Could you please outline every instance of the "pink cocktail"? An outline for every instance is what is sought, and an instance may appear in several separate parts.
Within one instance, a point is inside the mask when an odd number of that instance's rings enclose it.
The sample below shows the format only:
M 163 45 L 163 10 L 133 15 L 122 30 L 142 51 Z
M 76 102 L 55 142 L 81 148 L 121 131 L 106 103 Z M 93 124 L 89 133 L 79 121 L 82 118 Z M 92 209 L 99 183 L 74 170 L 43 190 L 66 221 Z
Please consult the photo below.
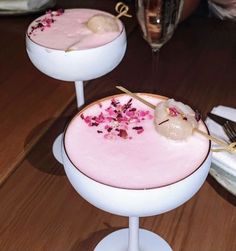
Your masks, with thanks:
M 67 9 L 65 10 L 51 11 L 33 21 L 28 27 L 26 35 L 26 47 L 29 57 L 34 65 L 41 71 L 47 75 L 56 79 L 75 82 L 77 100 L 78 108 L 84 104 L 83 81 L 93 79 L 101 76 L 113 70 L 119 64 L 123 57 L 126 49 L 126 36 L 125 29 L 121 21 L 110 14 L 99 10 L 87 9 Z M 88 21 L 96 15 L 104 16 L 111 19 L 116 23 L 117 27 L 116 31 L 95 32 L 88 28 Z
M 154 111 L 150 108 L 126 95 L 117 95 L 100 100 L 88 106 L 76 115 L 69 124 L 64 134 L 63 161 L 65 170 L 70 181 L 76 190 L 87 200 L 92 204 L 108 212 L 130 217 L 130 230 L 120 230 L 109 235 L 96 247 L 96 251 L 109 250 L 108 246 L 116 251 L 126 250 L 133 251 L 144 251 L 159 250 L 166 251 L 172 250 L 167 243 L 154 233 L 138 228 L 138 218 L 142 216 L 149 216 L 159 214 L 176 208 L 192 197 L 199 189 L 203 183 L 208 173 L 211 161 L 209 140 L 200 134 L 195 133 L 184 140 L 176 141 L 166 138 L 156 132 L 154 124 Z M 142 94 L 143 98 L 155 105 L 166 98 L 155 95 Z M 199 120 L 199 129 L 208 132 L 203 122 Z
M 65 9 L 67 10 L 50 11 L 33 21 L 29 26 L 26 33 L 26 47 L 28 55 L 33 64 L 42 72 L 53 78 L 66 81 L 71 81 L 75 83 L 75 88 L 78 108 L 84 105 L 84 81 L 90 80 L 105 75 L 114 69 L 121 61 L 125 53 L 127 42 L 125 29 L 121 21 L 111 14 L 99 10 L 87 9 Z M 94 17 L 98 15 L 112 20 L 115 24 L 115 30 L 106 29 L 101 32 L 89 29 L 88 22 Z M 61 163 L 61 139 L 58 137 L 53 146 L 53 153 L 57 160 Z M 104 28 L 101 24 L 98 28 Z M 107 27 L 106 22 L 105 27 Z M 96 29 L 96 21 L 95 26 Z
M 98 15 L 108 16 L 112 18 L 115 17 L 110 14 L 103 11 L 92 9 L 68 9 L 66 10 L 50 11 L 33 21 L 29 26 L 27 32 L 28 37 L 34 42 L 42 46 L 53 49 L 66 51 L 67 49 L 74 50 L 79 50 L 90 49 L 102 46 L 112 41 L 117 38 L 120 34 L 123 28 L 122 24 L 117 18 L 116 21 L 118 26 L 118 30 L 100 33 L 94 32 L 87 27 L 86 23 L 91 17 Z

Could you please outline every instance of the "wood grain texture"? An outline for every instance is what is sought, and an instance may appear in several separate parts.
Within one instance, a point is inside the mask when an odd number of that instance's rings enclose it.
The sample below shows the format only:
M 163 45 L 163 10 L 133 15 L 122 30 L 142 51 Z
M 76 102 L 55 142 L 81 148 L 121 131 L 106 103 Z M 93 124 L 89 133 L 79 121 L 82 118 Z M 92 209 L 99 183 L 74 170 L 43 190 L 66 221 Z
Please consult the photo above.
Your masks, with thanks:
M 30 17 L 12 18 L 3 18 L 0 23 L 0 28 L 20 45 L 16 48 L 4 39 L 0 40 L 0 45 L 11 48 L 15 53 L 4 50 L 0 52 L 1 65 L 3 69 L 0 79 L 1 111 L 0 135 L 3 141 L 0 145 L 1 153 L 1 169 L 7 168 L 19 155 L 19 150 L 31 145 L 27 154 L 21 156 L 21 163 L 14 167 L 15 172 L 10 175 L 0 190 L 0 251 L 92 251 L 98 242 L 109 233 L 117 229 L 127 227 L 128 223 L 126 218 L 104 212 L 90 205 L 75 192 L 66 177 L 63 169 L 52 156 L 51 147 L 55 138 L 64 128 L 69 119 L 76 113 L 76 109 L 72 86 L 58 83 L 35 70 L 24 54 L 24 45 L 22 31 Z M 236 23 L 219 21 L 214 19 L 201 19 L 193 18 L 181 23 L 173 38 L 161 49 L 158 64 L 152 56 L 150 48 L 143 39 L 134 19 L 125 21 L 128 33 L 128 46 L 126 55 L 120 65 L 112 72 L 87 84 L 85 90 L 86 103 L 119 92 L 114 86 L 120 84 L 135 92 L 150 92 L 172 97 L 187 103 L 201 111 L 204 117 L 212 107 L 220 104 L 236 107 L 236 73 L 235 69 L 236 57 Z M 200 191 L 189 201 L 180 207 L 162 215 L 141 219 L 141 226 L 160 235 L 169 242 L 174 251 L 236 251 L 236 228 L 236 198 L 219 186 L 214 179 L 209 176 Z M 111 10 L 115 1 L 79 1 L 81 7 L 96 7 Z M 65 1 L 65 6 L 72 7 L 77 1 Z M 17 88 L 10 94 L 17 82 L 21 88 Z M 57 117 L 54 123 L 50 123 L 53 117 Z M 14 59 L 9 60 L 8 54 Z M 59 1 L 59 6 L 64 1 Z M 10 26 L 8 31 L 6 24 Z M 63 101 L 65 105 L 59 103 Z
M 59 115 L 71 102 L 74 98 L 74 89 L 72 84 L 64 85 L 59 81 L 51 79 L 37 70 L 30 61 L 27 56 L 25 46 L 25 35 L 26 25 L 30 22 L 30 18 L 14 18 L 6 17 L 1 19 L 0 25 L 0 29 L 3 39 L 0 40 L 0 64 L 1 68 L 0 81 L 0 98 L 1 102 L 0 107 L 0 135 L 1 139 L 0 146 L 0 183 L 2 183 L 15 168 L 38 139 Z M 45 121 L 47 121 L 34 137 L 26 144 L 25 139 L 31 132 L 33 128 Z

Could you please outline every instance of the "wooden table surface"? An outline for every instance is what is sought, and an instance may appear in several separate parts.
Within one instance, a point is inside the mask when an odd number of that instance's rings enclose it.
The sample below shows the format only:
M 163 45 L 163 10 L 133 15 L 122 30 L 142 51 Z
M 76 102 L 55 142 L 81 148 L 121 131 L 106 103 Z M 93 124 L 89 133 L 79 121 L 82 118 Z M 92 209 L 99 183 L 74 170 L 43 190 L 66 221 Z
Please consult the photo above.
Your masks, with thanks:
M 0 183 L 0 251 L 92 251 L 98 242 L 109 233 L 117 229 L 127 227 L 128 222 L 126 218 L 104 212 L 89 204 L 76 193 L 66 178 L 63 168 L 53 157 L 51 147 L 55 138 L 63 129 L 66 123 L 76 112 L 76 106 L 73 84 L 52 79 L 38 71 L 30 62 L 25 51 L 25 31 L 28 25 L 38 14 L 26 16 L 0 16 L 1 45 L 0 56 L 0 120 Z M 119 92 L 114 86 L 118 83 L 135 92 L 149 92 L 172 97 L 187 103 L 202 112 L 204 118 L 213 107 L 219 104 L 236 107 L 236 23 L 213 19 L 192 17 L 179 25 L 173 37 L 161 50 L 157 68 L 153 67 L 154 63 L 150 48 L 142 38 L 135 18 L 129 19 L 123 18 L 128 36 L 128 46 L 126 54 L 120 65 L 110 73 L 87 83 L 85 89 L 86 103 Z M 180 207 L 165 214 L 141 219 L 141 227 L 145 228 L 161 235 L 170 244 L 174 251 L 236 251 L 236 245 L 236 198 L 219 185 L 212 177 L 208 176 L 207 180 L 199 192 L 190 200 Z M 58 1 L 58 7 L 78 7 L 97 8 L 114 13 L 114 8 L 116 1 L 106 0 L 95 1 L 90 0 L 84 1 Z

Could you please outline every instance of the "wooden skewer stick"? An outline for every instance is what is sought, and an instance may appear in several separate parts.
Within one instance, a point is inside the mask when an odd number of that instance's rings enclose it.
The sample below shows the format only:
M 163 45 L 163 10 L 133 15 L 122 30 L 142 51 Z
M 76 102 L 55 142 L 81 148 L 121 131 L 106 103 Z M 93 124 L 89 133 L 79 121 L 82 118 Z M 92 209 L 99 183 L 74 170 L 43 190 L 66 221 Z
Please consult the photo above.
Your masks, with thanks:
M 234 142 L 230 144 L 227 143 L 202 131 L 197 128 L 195 128 L 192 130 L 204 136 L 210 140 L 214 142 L 222 147 L 222 149 L 214 149 L 214 151 L 227 151 L 231 153 L 236 153 L 236 142 Z M 149 107 L 155 110 L 156 106 L 142 98 L 136 94 L 131 92 L 125 88 L 121 86 L 116 86 L 116 88 L 129 95 L 134 98 L 138 100 Z
M 133 16 L 129 14 L 128 15 L 129 7 L 122 2 L 118 2 L 115 7 L 115 9 L 118 14 L 116 17 L 118 20 L 121 16 L 125 16 L 130 18 Z
M 74 51 L 73 46 L 74 46 L 78 43 L 80 42 L 78 41 L 75 42 L 68 47 L 65 51 L 66 53 L 69 52 Z
M 138 100 L 144 104 L 150 107 L 150 108 L 155 110 L 155 105 L 154 105 L 142 98 L 136 94 L 131 92 L 125 88 L 121 86 L 116 86 L 116 88 L 127 94 L 132 97 Z
M 236 142 L 231 143 L 229 144 L 224 141 L 221 140 L 216 137 L 213 137 L 213 136 L 206 133 L 196 128 L 195 128 L 192 130 L 204 136 L 215 143 L 221 146 L 223 148 L 221 149 L 212 149 L 212 151 L 216 152 L 223 151 L 227 151 L 231 153 L 235 153 L 236 155 Z

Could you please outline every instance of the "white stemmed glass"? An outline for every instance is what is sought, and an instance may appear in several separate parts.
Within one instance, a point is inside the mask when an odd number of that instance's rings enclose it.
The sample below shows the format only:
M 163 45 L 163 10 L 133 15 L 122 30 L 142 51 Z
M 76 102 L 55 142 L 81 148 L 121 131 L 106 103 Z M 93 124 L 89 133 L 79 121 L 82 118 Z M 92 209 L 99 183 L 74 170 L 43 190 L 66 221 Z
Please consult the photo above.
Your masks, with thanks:
M 148 189 L 128 189 L 115 187 L 101 183 L 89 177 L 83 173 L 74 165 L 70 159 L 65 146 L 65 139 L 68 129 L 65 130 L 62 149 L 63 163 L 67 177 L 74 188 L 83 198 L 96 207 L 113 214 L 129 217 L 129 228 L 116 231 L 110 234 L 100 241 L 94 251 L 167 251 L 171 251 L 169 244 L 159 236 L 156 234 L 147 230 L 139 228 L 139 217 L 154 216 L 171 210 L 181 205 L 190 199 L 200 188 L 204 182 L 208 174 L 211 162 L 210 145 L 205 159 L 197 169 L 190 175 L 169 185 Z
M 98 47 L 80 50 L 75 50 L 67 52 L 63 50 L 59 50 L 45 47 L 36 43 L 26 34 L 26 47 L 28 55 L 35 67 L 45 74 L 53 78 L 66 81 L 71 81 L 75 83 L 75 88 L 78 108 L 84 104 L 84 86 L 83 81 L 85 81 L 97 78 L 106 74 L 113 70 L 121 61 L 126 51 L 127 42 L 125 28 L 119 19 L 116 20 L 121 23 L 122 29 L 119 35 L 115 39 L 108 43 Z M 56 159 L 62 164 L 61 155 L 61 143 L 62 135 L 59 135 L 55 141 L 53 147 L 53 152 Z

